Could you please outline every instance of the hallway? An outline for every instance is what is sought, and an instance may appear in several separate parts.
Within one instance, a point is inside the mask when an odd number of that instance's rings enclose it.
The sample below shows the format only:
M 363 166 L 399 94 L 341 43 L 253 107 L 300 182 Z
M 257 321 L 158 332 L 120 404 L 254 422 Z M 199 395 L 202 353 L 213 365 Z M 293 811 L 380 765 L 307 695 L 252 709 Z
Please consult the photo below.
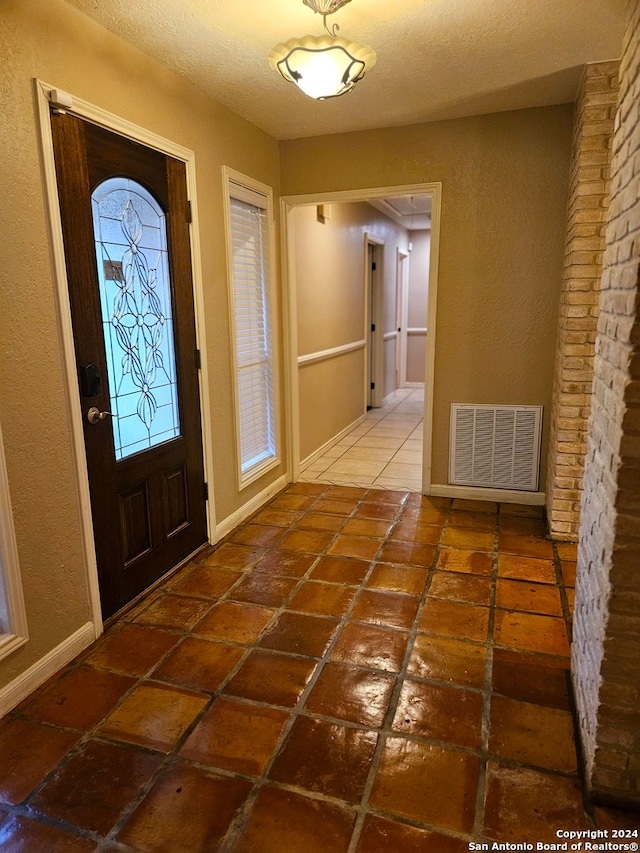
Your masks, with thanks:
M 399 489 L 415 492 L 422 492 L 422 456 L 424 401 L 424 386 L 397 389 L 394 398 L 381 408 L 368 410 L 364 421 L 356 427 L 313 462 L 303 467 L 299 479 L 303 481 L 376 488 Z
M 556 831 L 594 828 L 593 818 L 584 813 L 568 687 L 569 622 L 575 572 L 575 546 L 547 541 L 540 508 L 424 498 L 412 493 L 298 483 L 287 488 L 215 547 L 209 548 L 115 624 L 89 649 L 0 723 L 0 847 L 4 853 L 71 853 L 143 851 L 147 853 L 388 853 L 464 853 L 472 840 L 557 841 Z M 614 812 L 596 808 L 595 820 L 603 827 L 616 826 Z

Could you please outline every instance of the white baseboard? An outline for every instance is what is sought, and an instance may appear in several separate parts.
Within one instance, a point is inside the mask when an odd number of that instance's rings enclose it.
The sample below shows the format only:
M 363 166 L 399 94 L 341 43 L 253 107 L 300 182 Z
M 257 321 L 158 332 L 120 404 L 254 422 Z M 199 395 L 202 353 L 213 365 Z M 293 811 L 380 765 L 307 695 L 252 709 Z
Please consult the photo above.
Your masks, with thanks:
M 384 398 L 382 404 L 383 407 L 393 400 L 395 398 L 396 394 L 396 390 L 393 390 L 392 392 L 385 397 Z
M 424 388 L 425 384 L 424 382 L 407 381 L 404 387 L 417 388 Z
M 430 495 L 463 499 L 480 500 L 529 505 L 544 506 L 546 502 L 546 496 L 544 492 L 529 492 L 513 490 L 475 487 L 433 484 L 429 491 Z
M 301 461 L 300 466 L 301 472 L 306 467 L 321 457 L 351 431 L 361 424 L 366 418 L 366 413 L 363 413 L 362 415 L 315 451 Z
M 30 694 L 92 643 L 96 638 L 95 626 L 93 622 L 88 622 L 34 664 L 28 669 L 0 690 L 0 717 L 4 716 Z
M 273 496 L 284 488 L 290 481 L 289 475 L 283 475 L 264 490 L 256 495 L 236 511 L 216 525 L 212 544 L 214 544 L 230 532 L 243 521 L 257 510 Z

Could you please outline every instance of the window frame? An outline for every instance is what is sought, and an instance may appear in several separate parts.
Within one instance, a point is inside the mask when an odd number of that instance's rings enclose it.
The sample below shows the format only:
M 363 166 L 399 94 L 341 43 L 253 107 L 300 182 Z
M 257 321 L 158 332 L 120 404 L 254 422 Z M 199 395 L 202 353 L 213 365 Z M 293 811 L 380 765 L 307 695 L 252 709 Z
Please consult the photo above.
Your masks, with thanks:
M 239 492 L 281 464 L 280 400 L 278 367 L 279 361 L 278 338 L 275 329 L 277 299 L 275 267 L 275 225 L 272 188 L 229 167 L 223 165 L 223 185 L 229 319 L 233 381 L 234 429 L 237 485 Z M 266 329 L 270 367 L 270 417 L 273 429 L 273 452 L 243 470 L 242 449 L 242 435 L 240 419 L 240 401 L 238 343 L 234 284 L 232 198 L 260 207 L 266 212 L 266 232 L 265 242 L 268 256 L 265 263 L 266 279 L 264 289 L 267 320 Z
M 29 639 L 26 613 L 12 511 L 8 477 L 6 466 L 1 426 L 0 424 L 0 660 L 8 656 L 26 643 Z

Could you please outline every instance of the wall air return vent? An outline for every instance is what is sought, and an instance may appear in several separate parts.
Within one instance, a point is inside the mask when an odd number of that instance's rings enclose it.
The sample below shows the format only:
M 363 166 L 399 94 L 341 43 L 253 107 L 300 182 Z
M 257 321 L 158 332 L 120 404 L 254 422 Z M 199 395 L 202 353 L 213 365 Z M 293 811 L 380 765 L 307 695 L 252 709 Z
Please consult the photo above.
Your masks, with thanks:
M 528 491 L 536 491 L 538 487 L 540 446 L 542 421 L 542 406 L 506 406 L 451 404 L 449 479 L 450 484 Z

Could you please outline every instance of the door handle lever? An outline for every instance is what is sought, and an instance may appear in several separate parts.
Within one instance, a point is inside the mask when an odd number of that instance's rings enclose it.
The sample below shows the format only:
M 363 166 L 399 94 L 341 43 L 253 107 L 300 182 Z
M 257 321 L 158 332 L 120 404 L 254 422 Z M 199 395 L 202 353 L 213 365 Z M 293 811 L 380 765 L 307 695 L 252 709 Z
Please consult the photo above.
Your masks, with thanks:
M 111 412 L 105 411 L 101 411 L 96 407 L 91 407 L 87 413 L 87 418 L 90 424 L 95 424 L 101 421 L 104 421 L 107 416 L 113 416 Z

